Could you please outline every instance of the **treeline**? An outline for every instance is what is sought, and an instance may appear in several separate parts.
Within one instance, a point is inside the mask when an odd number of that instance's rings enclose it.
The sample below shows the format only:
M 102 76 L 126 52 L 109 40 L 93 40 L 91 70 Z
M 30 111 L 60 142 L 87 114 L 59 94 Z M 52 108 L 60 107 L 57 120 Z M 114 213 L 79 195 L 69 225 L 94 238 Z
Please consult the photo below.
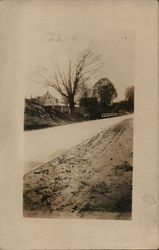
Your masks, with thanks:
M 114 102 L 114 100 L 117 96 L 117 91 L 112 83 L 106 78 L 102 78 L 96 83 L 92 89 L 89 88 L 85 85 L 83 89 L 82 97 L 79 99 L 79 103 L 81 111 L 85 117 L 92 119 L 100 118 L 102 113 L 109 113 L 124 114 L 128 112 L 133 112 L 134 110 L 134 88 L 133 86 L 129 87 L 125 90 L 125 99 L 121 101 L 117 102 Z

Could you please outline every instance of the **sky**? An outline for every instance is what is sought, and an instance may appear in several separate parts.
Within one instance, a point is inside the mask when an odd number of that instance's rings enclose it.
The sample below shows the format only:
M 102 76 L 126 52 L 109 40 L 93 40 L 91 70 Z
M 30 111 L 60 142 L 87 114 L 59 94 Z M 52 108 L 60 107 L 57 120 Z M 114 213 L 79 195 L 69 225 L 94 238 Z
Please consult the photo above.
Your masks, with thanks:
M 94 53 L 101 55 L 102 68 L 96 77 L 92 78 L 88 84 L 93 87 L 93 86 L 100 78 L 105 77 L 109 79 L 114 85 L 117 90 L 118 96 L 115 101 L 122 100 L 125 96 L 125 89 L 129 86 L 134 85 L 134 60 L 135 38 L 135 34 L 134 30 L 124 30 L 119 27 L 108 28 L 107 23 L 112 22 L 113 16 L 108 10 L 107 5 L 103 2 L 93 3 L 86 1 L 57 1 L 48 1 L 46 5 L 42 4 L 36 4 L 36 0 L 33 4 L 27 4 L 21 13 L 20 28 L 22 36 L 21 41 L 22 58 L 25 84 L 25 97 L 28 98 L 32 95 L 34 97 L 44 94 L 48 90 L 55 96 L 59 97 L 53 88 L 44 87 L 43 79 L 38 72 L 38 69 L 42 67 L 48 68 L 48 72 L 53 73 L 55 72 L 55 65 L 58 64 L 61 68 L 71 58 L 78 54 L 83 48 L 91 47 Z

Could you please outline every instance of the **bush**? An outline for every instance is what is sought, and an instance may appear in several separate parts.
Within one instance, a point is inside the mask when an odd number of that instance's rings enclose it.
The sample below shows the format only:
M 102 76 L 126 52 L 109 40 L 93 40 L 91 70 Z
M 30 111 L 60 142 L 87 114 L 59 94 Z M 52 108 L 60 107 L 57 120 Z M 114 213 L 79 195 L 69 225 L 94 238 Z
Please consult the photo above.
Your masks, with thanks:
M 96 119 L 97 117 L 97 98 L 93 97 L 84 97 L 86 98 L 81 98 L 80 101 L 81 112 L 83 115 L 87 114 L 87 117 L 90 119 Z

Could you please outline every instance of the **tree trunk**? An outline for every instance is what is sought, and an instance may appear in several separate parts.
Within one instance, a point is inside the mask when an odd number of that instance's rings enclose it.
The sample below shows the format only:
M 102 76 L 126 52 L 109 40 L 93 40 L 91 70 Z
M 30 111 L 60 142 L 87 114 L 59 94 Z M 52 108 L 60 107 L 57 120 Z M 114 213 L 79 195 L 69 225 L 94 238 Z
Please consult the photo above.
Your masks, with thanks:
M 74 97 L 75 96 L 71 95 L 68 100 L 69 106 L 69 108 L 70 116 L 73 117 L 75 112 L 75 108 Z

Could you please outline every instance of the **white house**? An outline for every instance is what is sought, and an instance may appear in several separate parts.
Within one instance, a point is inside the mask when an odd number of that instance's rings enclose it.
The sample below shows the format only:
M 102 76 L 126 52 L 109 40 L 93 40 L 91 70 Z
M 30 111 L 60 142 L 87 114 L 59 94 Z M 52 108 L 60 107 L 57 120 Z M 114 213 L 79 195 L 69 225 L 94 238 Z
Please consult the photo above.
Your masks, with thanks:
M 59 103 L 58 99 L 50 94 L 48 90 L 43 96 L 38 97 L 38 99 L 43 106 L 49 107 L 53 107 L 54 109 L 54 106 L 58 105 Z
M 69 111 L 68 105 L 65 104 L 60 102 L 57 98 L 50 94 L 48 90 L 43 96 L 38 96 L 37 99 L 39 100 L 40 104 L 46 107 L 49 107 L 54 109 L 58 111 L 68 113 Z

